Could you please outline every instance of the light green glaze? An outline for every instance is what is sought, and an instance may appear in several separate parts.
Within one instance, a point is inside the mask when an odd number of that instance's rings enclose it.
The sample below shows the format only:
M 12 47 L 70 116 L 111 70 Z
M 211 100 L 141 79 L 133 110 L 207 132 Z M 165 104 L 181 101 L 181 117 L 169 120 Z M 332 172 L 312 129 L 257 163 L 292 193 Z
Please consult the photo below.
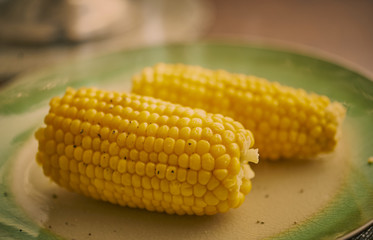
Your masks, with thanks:
M 74 87 L 92 85 L 104 86 L 108 84 L 129 84 L 130 76 L 144 67 L 160 62 L 192 64 L 214 69 L 221 68 L 231 71 L 259 76 L 288 85 L 327 95 L 332 99 L 343 102 L 347 107 L 347 117 L 353 125 L 357 139 L 352 139 L 354 161 L 350 162 L 347 182 L 333 200 L 326 206 L 300 225 L 292 227 L 273 237 L 273 239 L 331 239 L 339 237 L 359 227 L 373 218 L 373 167 L 368 164 L 367 159 L 373 155 L 373 82 L 361 75 L 338 65 L 314 58 L 289 52 L 259 46 L 231 45 L 215 43 L 195 43 L 197 44 L 164 46 L 119 52 L 83 61 L 71 63 L 24 76 L 11 85 L 0 91 L 0 128 L 2 135 L 0 139 L 0 237 L 11 239 L 54 239 L 59 238 L 48 230 L 40 227 L 16 205 L 11 191 L 8 173 L 13 157 L 42 121 L 43 116 L 39 115 L 24 120 L 22 125 L 14 125 L 24 116 L 46 106 L 51 97 L 62 93 L 68 85 Z

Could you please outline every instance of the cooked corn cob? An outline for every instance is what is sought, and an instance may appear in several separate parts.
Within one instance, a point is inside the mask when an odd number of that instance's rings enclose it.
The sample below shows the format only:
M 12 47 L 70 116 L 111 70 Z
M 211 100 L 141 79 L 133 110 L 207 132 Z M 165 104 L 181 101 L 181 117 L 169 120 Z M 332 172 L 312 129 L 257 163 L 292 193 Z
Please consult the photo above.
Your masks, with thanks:
M 312 157 L 320 153 L 332 151 L 336 145 L 340 126 L 345 114 L 345 108 L 339 103 L 330 101 L 327 97 L 314 94 L 308 94 L 304 90 L 283 86 L 278 83 L 255 77 L 241 74 L 234 74 L 221 70 L 213 71 L 196 66 L 159 64 L 152 67 L 148 67 L 133 77 L 133 93 L 142 94 L 193 107 L 202 108 L 209 112 L 220 113 L 241 122 L 247 129 L 251 130 L 255 138 L 255 145 L 259 150 L 261 158 L 277 159 L 284 158 L 307 158 Z
M 36 158 L 42 166 L 44 174 L 60 185 L 70 190 L 98 199 L 125 206 L 143 208 L 153 211 L 181 214 L 194 214 L 199 215 L 223 212 L 241 205 L 246 195 L 251 189 L 251 179 L 254 175 L 247 162 L 258 162 L 258 152 L 250 147 L 255 143 L 251 132 L 244 129 L 240 123 L 219 114 L 206 113 L 202 110 L 185 107 L 149 97 L 123 93 L 111 92 L 83 88 L 78 90 L 68 89 L 62 98 L 56 97 L 51 100 L 49 113 L 45 117 L 45 126 L 34 133 L 40 145 Z

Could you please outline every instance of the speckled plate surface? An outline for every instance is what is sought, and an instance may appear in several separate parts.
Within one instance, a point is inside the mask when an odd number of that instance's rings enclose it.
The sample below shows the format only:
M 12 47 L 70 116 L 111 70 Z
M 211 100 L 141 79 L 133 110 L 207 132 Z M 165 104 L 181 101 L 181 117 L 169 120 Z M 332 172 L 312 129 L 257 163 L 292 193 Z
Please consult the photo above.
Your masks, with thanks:
M 373 156 L 373 82 L 363 76 L 344 67 L 315 58 L 287 51 L 260 46 L 213 43 L 197 43 L 193 44 L 163 46 L 119 52 L 51 68 L 22 76 L 10 85 L 0 90 L 0 204 L 0 239 L 234 239 L 334 239 L 342 237 L 373 219 L 373 166 L 368 163 L 369 157 Z M 35 162 L 37 145 L 32 133 L 41 125 L 51 97 L 63 93 L 66 87 L 92 86 L 123 91 L 130 90 L 130 76 L 144 67 L 158 62 L 181 63 L 199 65 L 209 68 L 222 68 L 230 71 L 255 75 L 295 87 L 301 87 L 330 97 L 343 103 L 347 109 L 347 117 L 344 123 L 342 138 L 335 152 L 321 156 L 311 161 L 292 161 L 270 162 L 262 161 L 253 168 L 256 173 L 252 190 L 241 207 L 224 214 L 212 216 L 173 216 L 117 206 L 87 198 L 64 190 L 46 179 Z

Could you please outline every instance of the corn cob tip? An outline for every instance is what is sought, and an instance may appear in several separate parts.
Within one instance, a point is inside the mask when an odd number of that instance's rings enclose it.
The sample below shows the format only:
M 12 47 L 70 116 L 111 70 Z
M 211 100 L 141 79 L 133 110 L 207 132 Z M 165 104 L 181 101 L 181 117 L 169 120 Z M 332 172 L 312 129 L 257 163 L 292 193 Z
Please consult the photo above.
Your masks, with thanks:
M 328 106 L 326 110 L 332 112 L 335 117 L 338 124 L 341 124 L 343 121 L 346 115 L 346 109 L 343 105 L 342 103 L 338 102 L 334 101 L 336 102 L 333 102 Z
M 326 111 L 329 112 L 331 112 L 331 115 L 333 119 L 332 122 L 335 122 L 336 128 L 336 130 L 334 136 L 334 142 L 337 143 L 340 139 L 342 136 L 342 128 L 344 120 L 345 119 L 347 110 L 342 103 L 338 102 L 333 102 L 327 107 Z M 337 144 L 333 144 L 335 145 L 331 148 L 333 149 L 335 148 Z

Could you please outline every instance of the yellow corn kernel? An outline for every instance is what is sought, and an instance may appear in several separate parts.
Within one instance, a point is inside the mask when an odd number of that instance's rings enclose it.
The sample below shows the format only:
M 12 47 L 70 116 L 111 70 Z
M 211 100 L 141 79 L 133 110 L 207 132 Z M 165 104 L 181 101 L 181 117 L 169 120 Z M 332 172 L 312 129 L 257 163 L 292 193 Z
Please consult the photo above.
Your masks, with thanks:
M 201 165 L 202 169 L 209 171 L 213 170 L 215 167 L 215 159 L 210 153 L 206 153 L 202 155 L 202 161 Z
M 179 182 L 183 182 L 186 181 L 187 174 L 187 170 L 182 168 L 179 168 L 177 172 L 177 179 Z
M 151 189 L 151 181 L 149 177 L 144 176 L 143 178 L 142 176 L 142 187 L 145 189 Z
M 83 153 L 82 158 L 83 162 L 87 164 L 91 163 L 92 159 L 92 157 L 93 151 L 89 149 L 90 150 L 85 150 Z
M 188 183 L 185 182 L 181 184 L 181 189 L 180 187 L 181 192 L 181 196 L 182 195 L 187 197 L 192 196 L 193 192 L 193 185 L 192 185 Z
M 226 154 L 222 155 L 216 158 L 215 163 L 215 168 L 218 169 L 227 169 L 231 161 L 231 156 L 229 154 Z
M 197 142 L 196 151 L 199 155 L 202 155 L 209 152 L 210 148 L 210 143 L 206 140 L 200 140 Z
M 226 147 L 224 145 L 220 144 L 215 144 L 217 145 L 213 145 L 210 149 L 210 153 L 211 153 L 213 157 L 217 158 L 222 155 L 226 152 Z
M 229 167 L 228 165 L 228 170 L 231 175 L 237 175 L 241 169 L 241 165 L 239 159 L 237 157 L 233 157 L 230 162 Z
M 140 176 L 143 176 L 145 173 L 145 164 L 143 162 L 139 161 L 135 163 L 137 164 L 135 166 L 136 170 L 136 174 Z
M 164 152 L 160 152 L 158 155 L 158 162 L 163 163 L 167 163 L 168 159 L 168 154 L 167 154 Z
M 240 190 L 243 194 L 247 194 L 251 191 L 252 185 L 250 180 L 249 179 L 245 179 L 245 178 L 241 181 L 243 181 Z
M 134 174 L 136 170 L 135 165 L 136 167 L 136 162 L 131 160 L 127 161 L 127 170 L 130 174 Z
M 211 176 L 211 172 L 209 171 L 202 170 L 198 172 L 198 182 L 202 185 L 206 185 L 209 181 Z
M 195 170 L 197 171 L 201 169 L 201 159 L 200 155 L 195 153 L 190 156 L 190 169 Z
M 153 177 L 155 174 L 155 164 L 150 162 L 146 164 L 146 168 L 145 172 L 146 170 L 146 175 L 149 177 Z
M 161 63 L 151 67 L 146 67 L 140 73 L 133 76 L 132 93 L 147 95 L 187 106 L 202 108 L 209 112 L 219 113 L 240 121 L 248 129 L 252 131 L 256 139 L 254 146 L 258 148 L 262 157 L 275 160 L 283 158 L 308 158 L 313 157 L 321 153 L 333 151 L 339 139 L 341 126 L 346 110 L 340 103 L 331 101 L 327 97 L 311 93 L 307 93 L 303 90 L 280 85 L 279 83 L 256 77 L 233 73 L 229 73 L 223 70 L 210 70 L 199 67 L 179 64 L 165 64 Z M 205 129 L 202 130 L 200 137 L 209 141 L 210 145 L 234 142 L 236 135 L 231 133 L 233 124 L 216 121 L 206 124 L 215 133 L 207 133 Z M 192 120 L 180 130 L 180 137 L 186 139 L 192 136 L 191 127 L 203 127 Z M 214 156 L 219 152 L 209 150 Z M 282 147 L 285 143 L 289 143 L 286 147 Z M 273 148 L 278 143 L 279 147 Z
M 197 144 L 196 140 L 192 139 L 190 139 L 186 141 L 186 143 L 185 150 L 186 154 L 190 155 L 194 153 L 196 148 L 196 144 Z
M 180 195 L 181 185 L 178 181 L 172 181 L 170 185 L 170 193 L 173 195 Z
M 215 197 L 222 201 L 225 200 L 227 200 L 229 192 L 228 189 L 221 185 L 220 185 L 213 190 L 213 195 L 214 193 Z
M 62 155 L 63 154 L 65 150 L 65 146 L 64 143 L 59 143 L 56 148 L 56 151 L 58 155 Z
M 199 184 L 195 184 L 193 187 L 193 193 L 195 197 L 201 197 L 206 193 L 207 189 L 205 185 Z
M 176 170 L 177 172 L 177 168 L 174 166 L 169 166 L 168 168 L 167 166 L 166 175 L 166 179 L 170 181 L 172 181 L 176 179 L 177 175 Z
M 197 171 L 192 170 L 188 170 L 187 173 L 187 182 L 193 185 L 197 183 L 198 176 L 197 173 L 198 175 Z
M 185 140 L 189 139 L 191 130 L 190 127 L 182 127 L 179 134 L 180 138 L 185 139 Z
M 211 176 L 206 186 L 208 187 L 206 188 L 210 191 L 214 190 L 220 183 L 220 182 L 215 176 Z M 228 187 L 233 187 L 229 185 Z
M 110 155 L 106 153 L 105 153 L 101 155 L 100 159 L 100 163 L 99 165 L 104 168 L 106 168 L 109 164 Z
M 228 170 L 226 169 L 216 169 L 213 171 L 213 175 L 220 181 L 221 181 L 227 177 L 228 175 Z
M 83 88 L 77 91 L 70 88 L 62 99 L 54 98 L 51 103 L 50 111 L 45 119 L 46 126 L 34 133 L 39 143 L 36 159 L 43 168 L 44 174 L 61 186 L 82 194 L 123 206 L 135 207 L 172 214 L 191 214 L 202 215 L 228 211 L 231 207 L 237 207 L 243 202 L 244 196 L 250 191 L 253 174 L 247 162 L 257 162 L 258 155 L 250 147 L 253 140 L 252 134 L 239 123 L 222 115 L 207 113 L 200 109 L 194 109 L 147 97 L 132 94 L 111 92 Z M 314 122 L 309 122 L 314 127 L 313 135 L 317 135 L 319 130 L 315 127 Z
M 189 158 L 188 154 L 185 153 L 185 154 L 180 155 L 178 158 L 178 165 L 183 168 L 188 168 L 189 166 Z
M 164 139 L 162 138 L 156 138 L 154 144 L 154 151 L 157 152 L 161 152 L 163 149 Z
M 63 170 L 68 170 L 69 166 L 69 161 L 67 157 L 63 155 L 59 158 L 59 167 Z
M 218 204 L 219 203 L 219 199 L 211 192 L 207 192 L 204 196 L 204 199 L 207 205 L 211 205 L 213 206 Z
M 165 178 L 167 165 L 166 164 L 158 163 L 160 164 L 156 164 L 155 173 L 157 177 L 161 179 Z
M 147 162 L 149 161 L 148 157 L 148 153 L 144 151 L 142 151 L 139 153 L 139 157 L 140 161 Z
M 177 139 L 175 142 L 175 150 L 174 150 L 177 155 L 180 155 L 184 153 L 185 145 L 185 140 L 181 139 Z
M 171 154 L 170 156 L 169 154 L 168 160 L 168 164 L 173 166 L 177 165 L 178 159 L 177 155 L 173 154 Z

